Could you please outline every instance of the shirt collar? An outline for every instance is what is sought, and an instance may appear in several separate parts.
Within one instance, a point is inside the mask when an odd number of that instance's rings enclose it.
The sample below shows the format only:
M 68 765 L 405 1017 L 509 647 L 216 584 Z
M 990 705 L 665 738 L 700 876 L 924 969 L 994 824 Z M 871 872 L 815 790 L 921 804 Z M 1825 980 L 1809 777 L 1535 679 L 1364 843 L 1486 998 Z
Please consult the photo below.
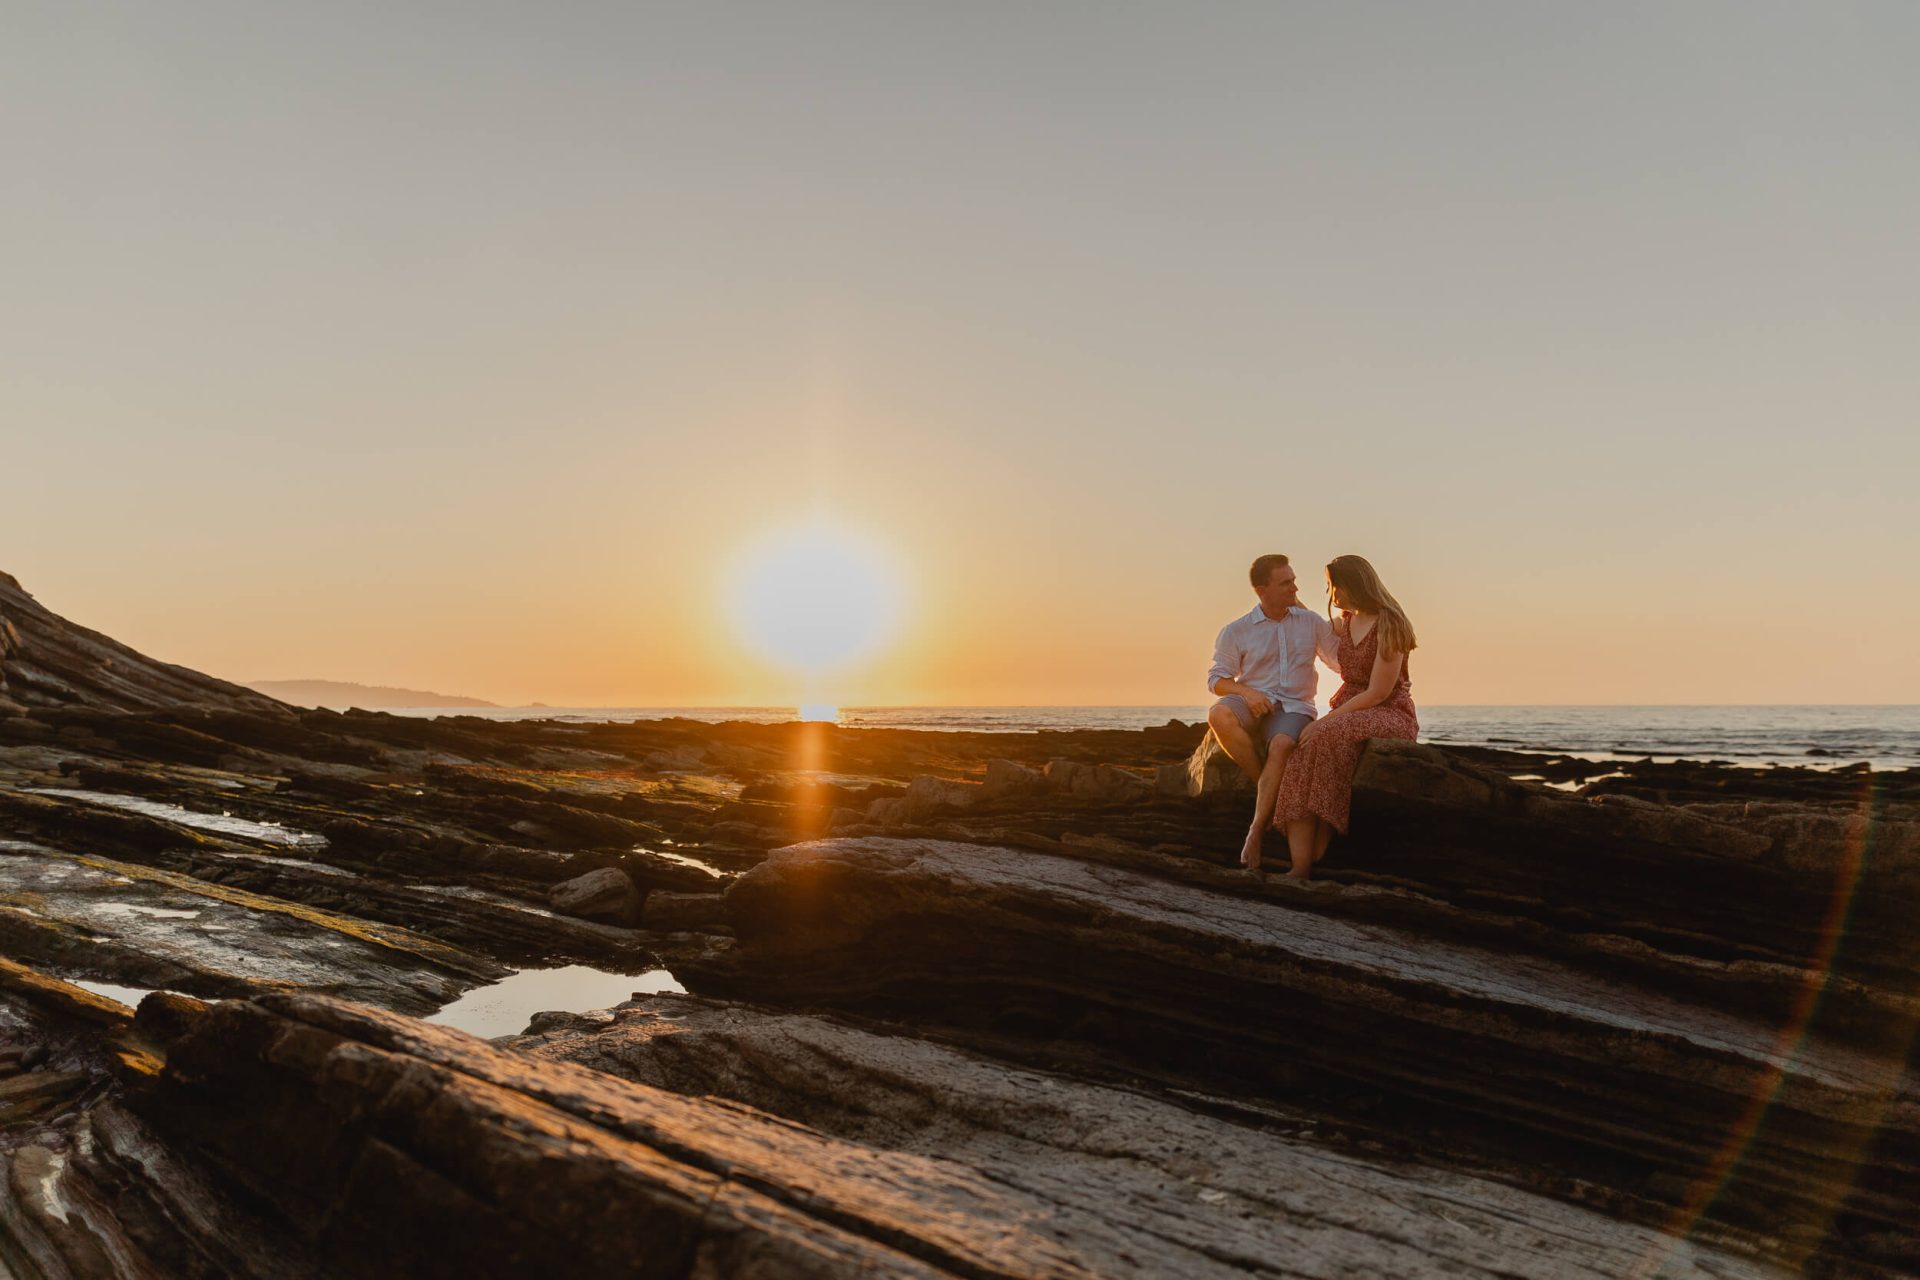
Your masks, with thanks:
M 1264 621 L 1270 621 L 1277 622 L 1286 620 L 1302 607 L 1297 605 L 1289 608 L 1287 612 L 1278 619 L 1269 618 L 1262 607 L 1257 602 L 1248 616 L 1248 620 L 1256 623 Z

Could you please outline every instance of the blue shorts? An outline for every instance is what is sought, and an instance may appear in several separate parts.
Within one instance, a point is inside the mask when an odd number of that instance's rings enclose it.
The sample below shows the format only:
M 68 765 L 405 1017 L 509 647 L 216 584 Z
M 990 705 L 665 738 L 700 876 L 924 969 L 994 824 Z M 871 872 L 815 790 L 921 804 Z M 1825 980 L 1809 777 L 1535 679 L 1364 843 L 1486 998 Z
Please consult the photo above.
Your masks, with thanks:
M 1296 743 L 1302 731 L 1313 719 L 1312 715 L 1284 711 L 1278 701 L 1274 701 L 1274 710 L 1263 716 L 1256 716 L 1243 696 L 1235 694 L 1221 696 L 1215 705 L 1226 707 L 1261 748 L 1266 749 L 1275 737 L 1283 736 Z

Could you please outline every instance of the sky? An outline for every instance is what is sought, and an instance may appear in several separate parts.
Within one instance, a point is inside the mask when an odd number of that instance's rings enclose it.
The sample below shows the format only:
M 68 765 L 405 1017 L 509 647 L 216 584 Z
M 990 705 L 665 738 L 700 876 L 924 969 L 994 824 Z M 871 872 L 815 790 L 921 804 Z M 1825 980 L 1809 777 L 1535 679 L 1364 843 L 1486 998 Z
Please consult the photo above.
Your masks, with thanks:
M 1321 608 L 1320 564 L 1339 553 L 1367 555 L 1416 623 L 1415 697 L 1435 703 L 1920 703 L 1914 480 L 1920 473 L 1920 9 L 1909 0 L 1649 3 L 707 3 L 1 4 L 0 14 L 0 565 L 54 610 L 160 657 L 234 679 L 334 678 L 550 705 L 1198 704 L 1217 628 L 1252 606 L 1246 563 L 1282 551 Z M 804 675 L 756 651 L 738 620 L 743 556 L 823 519 L 893 567 L 899 620 L 886 643 L 837 670 Z

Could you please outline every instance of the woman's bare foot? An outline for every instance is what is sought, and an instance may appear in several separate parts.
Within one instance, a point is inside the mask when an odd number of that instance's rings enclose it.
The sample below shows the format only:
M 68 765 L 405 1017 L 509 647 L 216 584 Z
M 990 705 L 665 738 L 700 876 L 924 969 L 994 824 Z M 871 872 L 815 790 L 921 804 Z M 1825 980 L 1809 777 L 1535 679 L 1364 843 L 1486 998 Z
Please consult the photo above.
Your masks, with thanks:
M 1308 881 L 1311 877 L 1311 866 L 1303 868 L 1297 866 L 1289 870 L 1284 878 L 1295 881 Z

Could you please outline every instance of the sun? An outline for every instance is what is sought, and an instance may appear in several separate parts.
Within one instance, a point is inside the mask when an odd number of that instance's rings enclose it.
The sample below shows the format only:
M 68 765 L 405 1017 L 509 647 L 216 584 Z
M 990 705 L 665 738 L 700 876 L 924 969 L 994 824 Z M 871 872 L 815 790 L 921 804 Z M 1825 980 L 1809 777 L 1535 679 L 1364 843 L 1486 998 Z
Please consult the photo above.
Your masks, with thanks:
M 900 576 L 874 540 L 830 521 L 816 521 L 773 530 L 742 551 L 736 562 L 728 604 L 737 635 L 762 656 L 779 665 L 813 676 L 837 671 L 880 650 L 892 636 L 902 616 Z

